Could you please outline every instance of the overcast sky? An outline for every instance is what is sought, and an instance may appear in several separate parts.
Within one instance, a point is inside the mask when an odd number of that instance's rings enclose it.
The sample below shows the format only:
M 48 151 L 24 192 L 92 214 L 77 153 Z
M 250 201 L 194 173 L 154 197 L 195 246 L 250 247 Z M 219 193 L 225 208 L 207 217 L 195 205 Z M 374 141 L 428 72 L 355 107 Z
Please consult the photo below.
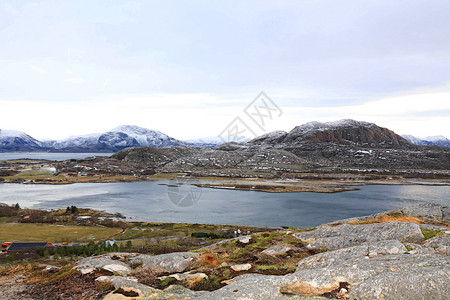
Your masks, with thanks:
M 334 1 L 260 1 L 181 1 L 93 1 L 15 1 L 1 0 L 0 5 L 0 128 L 24 131 L 36 138 L 63 138 L 74 135 L 106 131 L 122 124 L 133 124 L 163 132 L 180 139 L 218 135 L 238 115 L 246 122 L 243 110 L 262 90 L 284 111 L 281 116 L 268 121 L 264 130 L 289 130 L 308 121 L 330 121 L 346 118 L 375 122 L 400 134 L 412 134 L 417 136 L 444 135 L 450 137 L 450 1 L 391 1 Z

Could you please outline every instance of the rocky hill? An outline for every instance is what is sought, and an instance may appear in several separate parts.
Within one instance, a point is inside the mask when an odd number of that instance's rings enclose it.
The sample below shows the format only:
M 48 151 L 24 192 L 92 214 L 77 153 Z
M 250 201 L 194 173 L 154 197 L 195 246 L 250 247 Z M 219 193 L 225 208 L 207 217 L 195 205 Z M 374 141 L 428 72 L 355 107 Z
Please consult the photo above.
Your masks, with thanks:
M 298 147 L 305 143 L 333 143 L 341 145 L 350 145 L 371 148 L 407 148 L 411 146 L 409 142 L 389 129 L 380 127 L 373 123 L 345 119 L 340 121 L 323 123 L 319 122 L 311 122 L 296 127 L 288 133 L 281 131 L 273 132 L 257 138 L 249 142 L 250 144 L 269 145 L 280 148 L 293 147 Z
M 134 163 L 142 163 L 158 172 L 192 172 L 198 175 L 238 177 L 271 177 L 283 174 L 309 171 L 313 172 L 340 171 L 408 173 L 412 170 L 450 170 L 450 149 L 436 146 L 420 146 L 412 144 L 389 129 L 383 128 L 371 123 L 348 120 L 326 123 L 312 122 L 295 128 L 289 132 L 277 131 L 263 135 L 246 143 L 229 143 L 223 144 L 214 149 L 207 147 L 188 149 L 166 147 L 162 148 L 133 148 L 124 150 L 116 154 L 112 158 Z

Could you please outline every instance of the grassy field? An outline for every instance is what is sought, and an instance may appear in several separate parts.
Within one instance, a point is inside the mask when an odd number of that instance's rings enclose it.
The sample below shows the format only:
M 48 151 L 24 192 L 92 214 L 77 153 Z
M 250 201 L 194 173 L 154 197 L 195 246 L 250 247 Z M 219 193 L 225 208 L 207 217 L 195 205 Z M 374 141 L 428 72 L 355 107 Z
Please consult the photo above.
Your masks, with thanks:
M 251 227 L 247 226 L 229 225 L 199 224 L 175 223 L 129 223 L 129 226 L 124 233 L 115 237 L 117 240 L 122 239 L 122 240 L 143 238 L 147 238 L 169 236 L 191 236 L 191 234 L 195 232 L 214 233 L 219 235 L 223 234 L 227 231 L 233 231 L 239 228 L 242 231 L 249 231 L 254 232 L 261 231 L 261 228 Z
M 15 241 L 38 242 L 61 242 L 65 241 L 70 242 L 87 242 L 97 240 L 106 239 L 120 233 L 122 230 L 119 228 L 109 228 L 97 226 L 63 226 L 59 225 L 37 224 L 9 223 L 0 223 L 0 241 Z

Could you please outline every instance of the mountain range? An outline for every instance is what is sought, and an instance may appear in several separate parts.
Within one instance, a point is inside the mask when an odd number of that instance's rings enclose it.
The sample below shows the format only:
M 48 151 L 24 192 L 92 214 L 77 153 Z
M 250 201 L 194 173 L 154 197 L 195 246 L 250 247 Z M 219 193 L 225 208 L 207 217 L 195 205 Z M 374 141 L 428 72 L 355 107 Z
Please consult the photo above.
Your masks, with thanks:
M 224 143 L 215 148 L 207 147 L 132 147 L 122 150 L 107 158 L 101 157 L 72 162 L 67 160 L 59 166 L 59 172 L 76 172 L 81 166 L 87 169 L 94 169 L 105 173 L 142 175 L 160 173 L 184 173 L 199 177 L 264 178 L 304 178 L 300 174 L 309 173 L 332 174 L 342 173 L 371 174 L 374 181 L 378 175 L 414 176 L 424 178 L 434 178 L 434 176 L 447 176 L 450 169 L 450 148 L 444 147 L 415 145 L 391 130 L 379 126 L 373 123 L 351 120 L 342 120 L 334 122 L 311 122 L 296 127 L 289 132 L 281 131 L 271 132 L 244 143 Z
M 192 145 L 192 144 L 175 139 L 161 132 L 132 125 L 122 125 L 103 133 L 99 133 L 77 136 L 72 136 L 66 139 L 62 140 L 39 141 L 24 133 L 19 131 L 7 130 L 0 130 L 0 152 L 25 151 L 42 151 L 65 152 L 116 152 L 122 149 L 130 147 L 139 147 L 143 146 L 158 147 L 179 146 L 184 147 Z
M 245 138 L 238 139 L 244 144 L 287 149 L 296 154 L 308 155 L 315 147 L 315 143 L 330 143 L 342 145 L 354 144 L 364 147 L 409 147 L 413 145 L 434 145 L 450 147 L 450 140 L 442 136 L 432 137 L 421 139 L 408 135 L 400 136 L 388 129 L 380 127 L 373 123 L 346 119 L 338 121 L 325 123 L 317 122 L 310 122 L 296 127 L 289 132 L 277 131 L 265 134 L 250 141 Z M 122 125 L 103 133 L 99 133 L 77 136 L 73 136 L 63 140 L 40 141 L 23 132 L 12 130 L 0 130 L 0 152 L 29 151 L 74 152 L 116 152 L 129 147 L 193 147 L 206 146 L 214 148 L 224 143 L 219 137 L 213 137 L 184 141 L 178 140 L 158 131 L 144 128 L 133 125 Z
M 431 136 L 423 138 L 418 138 L 414 136 L 410 135 L 402 135 L 402 137 L 409 141 L 411 143 L 418 145 L 435 145 L 439 146 L 450 147 L 450 140 L 443 136 Z

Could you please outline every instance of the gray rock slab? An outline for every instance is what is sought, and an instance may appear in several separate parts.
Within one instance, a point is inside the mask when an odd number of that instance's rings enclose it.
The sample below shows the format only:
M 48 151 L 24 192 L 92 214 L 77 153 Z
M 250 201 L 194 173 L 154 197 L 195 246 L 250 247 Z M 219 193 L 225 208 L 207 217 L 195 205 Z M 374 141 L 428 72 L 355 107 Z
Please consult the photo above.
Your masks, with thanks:
M 295 273 L 284 276 L 283 286 L 281 289 L 287 292 L 305 295 L 318 295 L 335 290 L 339 287 L 341 283 L 346 283 L 350 284 L 350 290 L 364 282 L 382 274 L 402 271 L 406 272 L 416 270 L 415 280 L 421 281 L 420 269 L 436 267 L 438 270 L 450 267 L 450 257 L 436 254 L 419 254 L 415 255 L 405 254 L 394 254 L 373 258 L 367 258 L 351 264 L 351 261 L 341 264 L 334 264 L 324 267 L 305 269 L 298 269 Z M 386 297 L 386 299 L 398 299 L 394 298 Z M 371 298 L 361 298 L 364 299 L 373 299 Z
M 425 241 L 423 245 L 426 247 L 433 247 L 450 246 L 450 236 L 448 235 L 440 235 L 435 237 L 434 237 Z
M 450 223 L 450 206 L 444 206 L 446 207 L 442 207 L 443 218 L 442 221 L 448 223 Z
M 276 245 L 262 251 L 262 253 L 272 256 L 285 255 L 288 251 L 296 249 L 295 248 L 295 247 L 287 245 Z
M 373 243 L 365 243 L 360 245 L 317 254 L 301 260 L 298 264 L 298 270 L 320 268 L 327 267 L 335 265 L 350 266 L 360 261 L 379 256 L 393 254 L 399 254 L 406 253 L 407 249 L 403 244 L 396 240 L 388 240 L 386 241 L 381 241 Z
M 450 236 L 448 235 L 440 235 L 425 241 L 424 246 L 425 247 L 430 247 L 438 253 L 446 255 L 450 255 Z
M 130 279 L 124 277 L 118 276 L 101 276 L 96 279 L 96 281 L 101 282 L 108 282 L 114 285 L 115 288 L 132 288 L 138 290 L 141 294 L 145 293 L 158 291 L 158 290 Z
M 283 295 L 279 289 L 285 279 L 284 276 L 256 275 L 258 274 L 253 275 L 247 274 L 247 276 L 241 278 L 228 285 L 210 293 L 194 299 L 214 300 L 245 299 L 260 300 L 303 299 L 327 299 L 322 297 L 305 297 L 297 295 Z
M 106 255 L 102 255 L 100 256 L 90 257 L 82 259 L 74 269 L 81 271 L 83 273 L 88 273 L 94 269 L 99 268 L 97 269 L 103 268 L 107 265 L 107 270 L 113 271 L 118 271 L 122 275 L 128 274 L 131 270 L 127 264 L 121 261 L 112 259 Z
M 425 203 L 427 204 L 422 204 L 411 206 L 406 207 L 400 210 L 405 215 L 417 217 L 428 221 L 438 221 L 438 222 L 443 220 L 443 214 L 442 209 L 443 207 L 441 205 L 429 203 Z
M 159 272 L 177 273 L 185 271 L 189 266 L 189 265 L 194 259 L 199 254 L 188 252 L 176 252 L 174 253 L 164 254 L 152 256 L 150 255 L 139 255 L 129 258 L 130 264 L 134 266 L 140 266 L 143 268 L 149 268 Z
M 407 242 L 418 243 L 422 242 L 424 238 L 419 226 L 417 224 L 397 222 L 389 222 L 387 223 L 381 223 L 358 225 L 351 225 L 345 224 L 332 227 L 324 227 L 311 231 L 292 234 L 293 236 L 305 242 L 310 243 L 307 247 L 313 249 L 327 248 L 329 250 L 334 250 L 359 245 L 368 242 L 372 242 L 395 239 L 401 242 Z
M 170 299 L 190 299 L 199 297 L 204 296 L 210 293 L 211 292 L 205 291 L 193 291 L 189 289 L 179 285 L 172 285 L 165 289 L 164 290 L 165 293 L 170 293 L 168 294 L 174 298 L 167 298 Z
M 448 300 L 450 293 L 450 268 L 448 265 L 443 267 L 428 267 L 403 270 L 395 272 L 385 272 L 367 280 L 351 288 L 348 296 L 352 299 L 391 299 L 414 300 Z

